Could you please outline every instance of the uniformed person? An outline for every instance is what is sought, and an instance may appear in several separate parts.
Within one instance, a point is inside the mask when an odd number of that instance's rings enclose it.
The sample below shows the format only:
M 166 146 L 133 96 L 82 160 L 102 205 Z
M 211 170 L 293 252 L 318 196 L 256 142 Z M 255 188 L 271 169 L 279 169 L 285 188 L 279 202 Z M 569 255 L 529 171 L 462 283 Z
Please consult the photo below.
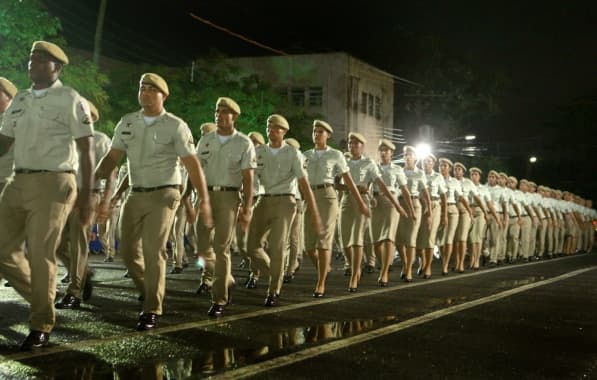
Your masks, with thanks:
M 334 176 L 341 176 L 345 184 L 357 203 L 360 211 L 364 215 L 369 216 L 370 212 L 363 200 L 351 176 L 342 152 L 329 147 L 327 143 L 333 132 L 332 128 L 326 121 L 314 120 L 312 137 L 315 147 L 304 153 L 309 181 L 315 197 L 322 221 L 324 230 L 322 234 L 309 226 L 305 225 L 305 249 L 318 271 L 318 278 L 313 297 L 319 298 L 324 296 L 327 275 L 330 267 L 332 244 L 334 236 L 339 209 L 336 191 L 334 187 Z M 311 220 L 312 216 L 310 210 L 306 210 L 305 219 Z
M 18 90 L 14 84 L 4 77 L 0 77 L 0 125 L 2 124 L 2 120 L 4 113 L 12 101 Z M 12 146 L 7 153 L 0 157 L 0 194 L 5 186 L 14 176 L 14 154 Z M 0 281 L 2 278 L 1 273 L 0 275 Z M 9 286 L 7 282 L 5 285 Z
M 487 227 L 491 220 L 497 221 L 498 217 L 496 212 L 488 188 L 480 183 L 482 173 L 481 169 L 475 167 L 469 168 L 469 176 L 475 188 L 473 194 L 477 194 L 471 201 L 471 205 L 473 212 L 472 226 L 469 235 L 469 241 L 471 248 L 471 256 L 470 269 L 479 270 L 482 245 L 486 238 Z M 488 218 L 491 212 L 492 219 Z
M 448 223 L 447 189 L 443 178 L 440 173 L 434 171 L 434 166 L 437 159 L 432 153 L 423 159 L 423 168 L 426 179 L 426 183 L 431 201 L 431 218 L 422 218 L 421 223 L 417 237 L 417 248 L 418 254 L 421 259 L 421 267 L 419 275 L 426 279 L 431 278 L 431 266 L 433 258 L 434 249 L 436 245 L 438 231 L 440 224 L 444 226 Z
M 341 187 L 345 193 L 341 201 L 341 232 L 342 244 L 351 264 L 351 277 L 348 288 L 348 292 L 356 292 L 361 274 L 361 265 L 364 252 L 365 230 L 368 222 L 367 217 L 360 212 L 358 201 L 348 196 L 348 188 Z M 370 202 L 369 193 L 371 185 L 375 183 L 380 191 L 397 211 L 405 214 L 404 209 L 399 204 L 382 179 L 377 164 L 371 159 L 363 155 L 364 146 L 367 142 L 362 134 L 355 132 L 350 132 L 348 138 L 348 146 L 351 157 L 347 162 L 351 176 L 361 196 L 366 203 Z
M 466 172 L 466 168 L 461 162 L 454 162 L 454 177 L 460 185 L 462 193 L 463 199 L 457 203 L 459 214 L 458 224 L 456 230 L 454 243 L 456 252 L 454 270 L 460 273 L 464 273 L 464 262 L 467 243 L 469 236 L 470 229 L 473 218 L 473 213 L 469 204 L 473 197 L 479 197 L 474 192 L 474 186 L 470 179 L 464 177 L 464 173 Z
M 198 227 L 198 245 L 207 240 L 215 252 L 215 276 L 212 288 L 212 305 L 208 311 L 208 316 L 215 317 L 223 316 L 225 307 L 229 302 L 229 289 L 234 283 L 231 271 L 230 246 L 235 230 L 237 219 L 243 229 L 247 229 L 252 218 L 253 188 L 253 171 L 256 166 L 255 153 L 254 147 L 250 139 L 244 134 L 236 130 L 234 125 L 241 112 L 239 105 L 232 98 L 222 97 L 217 100 L 215 112 L 216 131 L 207 134 L 201 138 L 198 144 L 197 153 L 205 169 L 206 178 L 214 212 L 214 231 L 210 241 L 210 230 Z M 242 185 L 242 204 L 239 194 Z
M 508 230 L 508 235 L 507 254 L 509 262 L 515 262 L 518 258 L 520 251 L 521 242 L 520 241 L 521 229 L 524 222 L 522 213 L 523 207 L 521 203 L 522 201 L 521 193 L 517 189 L 518 181 L 516 177 L 512 176 L 507 176 L 507 187 L 511 190 L 512 201 L 510 205 L 510 222 Z
M 291 225 L 289 239 L 287 246 L 287 250 L 285 267 L 284 282 L 287 283 L 291 282 L 294 277 L 295 272 L 300 268 L 300 264 L 303 258 L 304 240 L 304 221 L 305 203 L 298 186 L 294 186 L 294 191 L 296 202 L 296 212 Z M 304 166 L 304 157 L 300 149 L 300 144 L 295 138 L 286 138 L 284 141 L 289 145 L 297 150 Z
M 505 256 L 499 256 L 506 250 L 503 250 L 503 237 L 504 231 L 508 226 L 508 200 L 506 197 L 504 188 L 498 185 L 498 172 L 494 170 L 490 170 L 487 177 L 487 189 L 491 198 L 498 218 L 490 220 L 488 232 L 489 250 L 489 266 L 495 266 L 503 263 Z
M 81 299 L 86 302 L 91 296 L 93 287 L 91 281 L 92 273 L 88 264 L 88 255 L 91 230 L 90 226 L 82 225 L 79 221 L 79 209 L 75 206 L 69 216 L 63 234 L 61 243 L 57 251 L 57 255 L 63 262 L 68 271 L 70 280 L 65 295 L 54 306 L 59 309 L 74 309 L 80 307 Z M 104 192 L 102 200 L 101 191 L 102 181 L 96 181 L 92 193 L 92 199 L 94 210 L 100 207 L 101 199 L 104 207 L 110 203 L 112 183 L 114 181 L 115 171 L 106 180 L 106 185 L 109 189 Z M 93 137 L 96 157 L 99 161 L 110 149 L 110 138 L 100 131 L 94 131 Z M 99 120 L 99 112 L 93 103 L 88 102 L 93 124 Z M 77 184 L 80 190 L 82 184 L 80 173 L 76 172 Z M 94 212 L 92 218 L 96 217 Z
M 417 238 L 421 224 L 421 218 L 431 218 L 431 200 L 427 189 L 426 178 L 424 172 L 416 166 L 417 160 L 417 153 L 414 147 L 406 145 L 403 149 L 404 157 L 404 172 L 407 178 L 407 187 L 410 193 L 410 199 L 400 196 L 400 202 L 401 206 L 410 210 L 411 217 L 407 218 L 401 218 L 398 227 L 396 242 L 403 264 L 403 269 L 401 275 L 402 279 L 407 282 L 411 282 L 413 278 L 412 273 L 412 265 L 414 264 Z M 425 210 L 424 212 L 420 198 L 424 200 Z M 431 228 L 431 223 L 427 220 L 426 228 Z
M 274 114 L 267 118 L 267 129 L 268 143 L 255 148 L 257 160 L 256 176 L 263 187 L 263 192 L 254 210 L 253 219 L 250 226 L 247 247 L 252 264 L 261 272 L 269 276 L 269 284 L 264 305 L 270 307 L 278 304 L 283 281 L 285 254 L 292 222 L 296 209 L 295 187 L 297 182 L 311 212 L 312 218 L 310 222 L 316 231 L 320 231 L 322 227 L 321 220 L 300 154 L 297 150 L 284 142 L 284 137 L 290 128 L 288 121 L 282 115 Z
M 439 158 L 439 167 L 441 176 L 443 177 L 446 188 L 446 192 L 448 211 L 448 221 L 440 227 L 438 238 L 438 244 L 442 259 L 442 276 L 448 275 L 448 270 L 450 259 L 452 255 L 454 240 L 459 217 L 459 211 L 456 204 L 464 199 L 461 186 L 457 180 L 450 175 L 451 170 L 453 165 L 452 161 L 446 158 Z
M 376 254 L 379 258 L 381 262 L 381 267 L 378 279 L 378 286 L 382 287 L 386 287 L 388 283 L 389 269 L 392 263 L 395 250 L 395 244 L 396 234 L 401 214 L 394 206 L 392 200 L 381 190 L 376 182 L 373 183 L 373 198 L 371 210 L 371 239 L 374 244 Z M 397 165 L 392 162 L 392 157 L 395 150 L 395 146 L 389 139 L 381 139 L 378 144 L 379 159 L 378 168 L 381 178 L 394 200 L 396 199 L 396 195 L 399 189 L 405 199 L 410 199 L 411 195 L 407 187 L 407 180 L 403 168 Z M 407 216 L 404 210 L 403 216 Z
M 140 77 L 138 99 L 142 109 L 124 116 L 116 126 L 111 149 L 101 162 L 96 172 L 96 178 L 106 178 L 126 154 L 129 168 L 129 184 L 131 191 L 123 207 L 120 226 L 120 248 L 124 262 L 144 302 L 136 327 L 138 331 L 157 328 L 158 318 L 162 313 L 162 307 L 165 294 L 165 278 L 167 262 L 165 247 L 176 209 L 181 199 L 180 188 L 182 181 L 179 165 L 181 160 L 187 169 L 192 183 L 199 193 L 201 214 L 205 225 L 212 225 L 211 210 L 203 172 L 196 156 L 191 131 L 184 121 L 165 110 L 164 104 L 170 93 L 166 81 L 160 76 L 154 73 L 145 73 Z
M 193 206 L 191 202 L 192 186 L 188 186 L 188 173 L 185 167 L 181 166 L 180 168 L 182 180 L 182 184 L 180 189 L 182 196 L 181 201 L 176 210 L 174 219 L 170 235 L 172 239 L 170 239 L 173 249 L 173 267 L 170 274 L 178 274 L 182 273 L 185 267 L 188 267 L 188 260 L 186 256 L 185 243 L 185 234 L 187 224 L 195 225 L 196 214 Z
M 522 179 L 519 184 L 519 191 L 514 193 L 520 197 L 521 211 L 523 223 L 521 226 L 521 236 L 520 253 L 523 261 L 527 262 L 534 256 L 534 252 L 532 250 L 532 238 L 535 233 L 536 235 L 536 218 L 535 213 L 532 207 L 532 202 L 528 188 L 528 182 L 526 179 Z
M 29 320 L 31 331 L 21 346 L 22 351 L 46 346 L 55 323 L 54 301 L 56 290 L 56 259 L 55 254 L 64 225 L 76 198 L 81 224 L 89 224 L 92 210 L 91 191 L 94 182 L 92 174 L 95 163 L 93 140 L 93 127 L 87 102 L 73 89 L 63 85 L 59 78 L 63 68 L 69 61 L 62 49 L 56 45 L 45 41 L 38 41 L 33 44 L 28 65 L 32 88 L 19 92 L 5 113 L 0 130 L 0 155 L 5 154 L 14 142 L 15 178 L 6 187 L 0 200 L 0 272 L 10 283 L 31 305 Z M 82 185 L 78 194 L 74 172 L 79 164 L 82 175 Z M 27 258 L 22 249 L 23 240 L 27 242 Z

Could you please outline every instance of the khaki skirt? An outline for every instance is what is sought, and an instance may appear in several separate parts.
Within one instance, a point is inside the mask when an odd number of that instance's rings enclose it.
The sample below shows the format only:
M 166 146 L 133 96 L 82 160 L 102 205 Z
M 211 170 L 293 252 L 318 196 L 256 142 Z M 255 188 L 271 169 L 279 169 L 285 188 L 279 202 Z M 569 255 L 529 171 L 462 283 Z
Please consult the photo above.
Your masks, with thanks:
M 437 236 L 439 227 L 441 220 L 441 206 L 439 201 L 437 200 L 432 201 L 431 225 L 428 224 L 428 218 L 422 216 L 421 224 L 417 238 L 417 249 L 426 249 L 433 248 L 436 244 Z
M 416 247 L 417 236 L 419 229 L 421 221 L 421 217 L 422 211 L 420 202 L 418 198 L 413 198 L 412 202 L 415 213 L 415 221 L 411 218 L 400 218 L 396 242 L 397 245 L 403 245 L 409 247 Z M 400 197 L 400 205 L 406 209 L 406 204 L 403 199 L 403 197 Z
M 324 229 L 323 235 L 319 236 L 310 223 L 312 216 L 310 207 L 305 212 L 305 224 L 304 228 L 305 234 L 305 247 L 306 251 L 312 251 L 316 249 L 320 249 L 331 250 L 333 245 L 333 240 L 339 212 L 339 208 L 336 191 L 332 185 L 321 189 L 313 189 L 315 199 L 320 215 Z
M 358 205 L 354 198 L 348 193 L 344 193 L 341 202 L 340 220 L 341 226 L 341 238 L 343 248 L 348 248 L 352 246 L 364 246 L 364 236 L 366 227 L 367 217 L 360 212 Z M 369 203 L 369 194 L 360 194 L 365 204 Z
M 391 202 L 386 196 L 381 193 L 374 196 L 376 201 L 375 207 L 371 207 L 371 234 L 373 243 L 377 243 L 388 240 L 394 242 L 399 222 L 400 215 Z

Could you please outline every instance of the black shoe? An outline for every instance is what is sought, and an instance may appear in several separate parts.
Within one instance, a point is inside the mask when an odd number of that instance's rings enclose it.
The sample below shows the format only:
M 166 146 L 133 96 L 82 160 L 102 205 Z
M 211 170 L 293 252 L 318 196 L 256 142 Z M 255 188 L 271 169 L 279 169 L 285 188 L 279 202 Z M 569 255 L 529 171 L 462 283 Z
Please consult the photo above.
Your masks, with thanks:
M 374 266 L 370 265 L 366 265 L 365 268 L 365 273 L 374 273 L 375 271 L 375 270 Z
M 211 317 L 222 317 L 224 313 L 224 307 L 223 305 L 213 304 L 212 305 L 208 311 L 207 315 Z
M 405 282 L 409 283 L 413 281 L 413 280 L 414 279 L 410 278 L 405 277 L 404 279 L 404 283 Z
M 9 282 L 5 282 L 4 287 L 12 287 L 12 284 L 11 286 Z
M 351 276 L 351 270 L 350 268 L 346 268 L 345 270 L 344 268 L 344 276 Z
M 171 274 L 181 274 L 183 272 L 183 268 L 181 267 L 173 267 L 173 268 L 170 273 Z
M 349 287 L 348 290 L 348 292 L 353 293 L 354 293 L 358 290 L 357 289 L 356 287 L 352 288 L 354 287 Z
M 199 287 L 196 292 L 197 295 L 209 295 L 211 292 L 211 287 L 205 283 L 202 283 Z
M 460 270 L 460 269 L 456 272 L 461 274 L 464 273 L 466 272 L 464 270 Z
M 184 262 L 182 265 L 183 270 L 184 268 L 188 268 L 189 267 L 189 263 L 188 262 Z
M 492 268 L 497 266 L 498 265 L 497 263 L 492 261 L 492 262 L 489 263 L 489 267 Z
M 68 273 L 64 275 L 60 281 L 60 282 L 64 284 L 68 284 L 70 281 L 70 277 Z
M 427 275 L 429 274 L 424 274 L 423 279 L 431 279 L 432 275 L 431 274 Z
M 114 258 L 112 257 L 106 257 L 104 260 L 105 263 L 109 263 L 114 262 Z
M 93 291 L 93 287 L 92 278 L 94 277 L 94 273 L 90 271 L 87 275 L 85 281 L 81 296 L 82 300 L 85 301 L 89 300 L 91 298 Z
M 144 302 L 145 300 L 145 296 L 142 294 L 138 296 L 137 300 L 141 302 Z
M 249 277 L 245 284 L 245 287 L 248 289 L 255 289 L 257 286 L 257 279 L 254 277 Z
M 40 348 L 48 346 L 50 334 L 35 330 L 31 330 L 31 331 L 27 337 L 23 342 L 20 347 L 20 351 L 29 351 Z
M 318 292 L 313 292 L 313 298 L 320 298 L 324 297 L 324 293 Z
M 292 274 L 285 274 L 283 277 L 283 282 L 286 283 L 291 283 L 294 277 L 294 275 Z
M 422 268 L 419 268 L 417 271 L 417 275 L 420 276 L 424 275 L 422 274 L 424 273 Z
M 158 322 L 158 317 L 156 314 L 152 313 L 148 313 L 142 312 L 139 316 L 139 318 L 136 326 L 136 330 L 139 331 L 149 330 L 157 328 Z
M 448 274 L 447 270 L 446 272 L 442 271 L 442 276 L 447 276 Z
M 384 282 L 380 280 L 378 280 L 378 287 L 386 287 L 388 286 L 388 282 Z
M 125 278 L 130 278 L 130 276 L 128 270 L 123 274 L 124 279 Z
M 277 306 L 278 304 L 279 295 L 275 294 L 271 295 L 268 295 L 265 300 L 264 305 L 264 306 L 271 307 Z
M 77 298 L 70 294 L 66 294 L 60 301 L 55 304 L 56 309 L 76 309 L 80 307 L 80 302 L 82 301 L 78 298 Z

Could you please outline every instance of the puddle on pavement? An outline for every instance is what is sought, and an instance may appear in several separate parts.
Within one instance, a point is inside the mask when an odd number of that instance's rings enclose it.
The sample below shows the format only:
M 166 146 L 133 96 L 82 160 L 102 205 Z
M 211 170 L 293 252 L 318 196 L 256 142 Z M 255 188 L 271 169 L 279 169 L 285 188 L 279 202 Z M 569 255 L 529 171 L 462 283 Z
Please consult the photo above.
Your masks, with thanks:
M 317 344 L 336 339 L 349 337 L 379 328 L 398 321 L 397 316 L 388 316 L 379 319 L 340 321 L 329 322 L 314 326 L 290 328 L 270 334 L 264 337 L 257 346 L 252 348 L 230 347 L 203 352 L 182 354 L 180 358 L 166 353 L 164 358 L 154 359 L 148 358 L 130 366 L 124 365 L 113 365 L 89 353 L 76 360 L 60 361 L 60 364 L 44 363 L 29 364 L 21 363 L 21 374 L 28 376 L 42 375 L 44 379 L 68 379 L 165 380 L 206 377 L 266 360 Z M 6 373 L 7 367 L 0 365 L 0 379 Z M 246 341 L 238 346 L 247 346 Z M 164 353 L 168 350 L 165 342 Z

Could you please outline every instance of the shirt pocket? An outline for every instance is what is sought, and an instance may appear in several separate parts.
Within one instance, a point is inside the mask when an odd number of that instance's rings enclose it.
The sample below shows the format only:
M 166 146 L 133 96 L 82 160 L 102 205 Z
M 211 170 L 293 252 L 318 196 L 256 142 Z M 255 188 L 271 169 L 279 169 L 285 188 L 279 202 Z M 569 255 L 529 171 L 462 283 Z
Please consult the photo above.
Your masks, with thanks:
M 169 150 L 173 142 L 173 136 L 167 132 L 161 131 L 155 131 L 153 135 L 154 152 L 158 154 L 163 153 Z
M 45 106 L 40 109 L 39 113 L 39 117 L 41 121 L 43 130 L 43 134 L 51 137 L 55 137 L 66 136 L 70 135 L 70 129 L 65 128 L 66 124 L 61 112 L 59 108 L 50 106 Z

